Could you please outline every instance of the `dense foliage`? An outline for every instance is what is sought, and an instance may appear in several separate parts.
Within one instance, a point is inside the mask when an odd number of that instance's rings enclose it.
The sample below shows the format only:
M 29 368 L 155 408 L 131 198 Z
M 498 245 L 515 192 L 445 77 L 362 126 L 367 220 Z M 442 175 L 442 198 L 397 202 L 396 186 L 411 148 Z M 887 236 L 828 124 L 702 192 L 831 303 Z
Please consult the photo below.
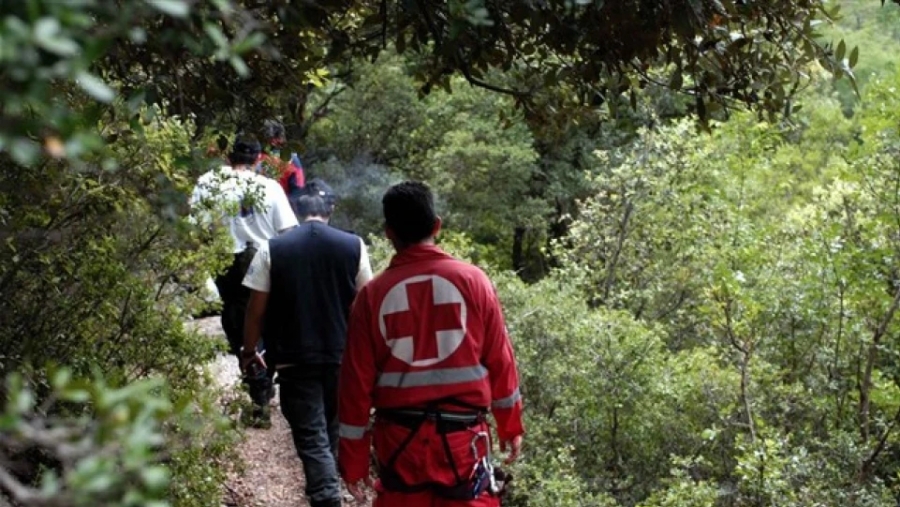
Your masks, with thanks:
M 620 160 L 594 179 L 598 193 L 586 201 L 570 235 L 556 247 L 564 259 L 563 280 L 579 284 L 593 311 L 583 306 L 572 313 L 601 316 L 612 310 L 642 331 L 607 333 L 618 321 L 607 316 L 583 339 L 576 338 L 586 318 L 561 318 L 554 333 L 571 338 L 566 347 L 580 346 L 587 339 L 592 353 L 563 355 L 554 366 L 564 372 L 591 367 L 584 379 L 594 383 L 592 401 L 612 397 L 596 404 L 596 415 L 578 405 L 587 398 L 568 380 L 558 383 L 553 411 L 532 412 L 533 418 L 554 420 L 556 410 L 573 410 L 560 419 L 578 424 L 571 452 L 583 489 L 609 494 L 624 505 L 891 505 L 896 502 L 897 396 L 895 344 L 898 291 L 895 260 L 898 249 L 896 177 L 900 119 L 895 98 L 888 98 L 900 75 L 870 85 L 863 105 L 850 121 L 842 117 L 838 101 L 813 96 L 795 125 L 762 124 L 747 116 L 737 117 L 708 138 L 691 135 L 691 127 L 681 123 L 645 132 L 621 154 L 597 153 L 602 160 Z M 541 375 L 538 399 L 542 400 L 549 380 Z M 549 331 L 542 329 L 528 339 L 543 342 Z
M 64 2 L 37 0 L 4 3 L 2 66 L 4 87 L 2 139 L 23 159 L 35 154 L 34 140 L 61 134 L 64 142 L 79 138 L 77 115 L 68 118 L 66 104 L 48 100 L 57 89 L 47 86 L 48 79 L 69 82 L 98 100 L 109 102 L 116 90 L 135 100 L 168 105 L 176 115 L 193 115 L 200 128 L 251 127 L 254 121 L 277 114 L 283 116 L 293 137 L 302 137 L 313 118 L 306 107 L 308 93 L 328 75 L 347 76 L 357 58 L 373 58 L 389 46 L 412 55 L 414 76 L 426 92 L 439 87 L 450 88 L 452 76 L 462 76 L 468 83 L 509 95 L 526 108 L 533 123 L 566 119 L 557 110 L 618 103 L 623 94 L 634 100 L 641 89 L 658 85 L 686 94 L 700 118 L 714 117 L 740 103 L 770 114 L 781 112 L 806 79 L 805 66 L 816 60 L 837 74 L 851 74 L 857 53 L 845 44 L 822 44 L 817 38 L 819 24 L 832 18 L 836 9 L 827 0 L 750 2 L 728 0 L 626 1 L 555 0 L 547 2 L 508 2 L 504 0 L 425 0 L 413 1 L 351 0 L 312 2 L 145 0 Z
M 165 107 L 147 106 L 140 97 L 118 96 L 95 63 L 120 37 L 145 38 L 136 25 L 152 20 L 164 26 L 154 35 L 171 38 L 181 30 L 169 21 L 181 18 L 188 10 L 178 2 L 47 2 L 5 2 L 0 32 L 0 250 L 0 378 L 17 373 L 0 391 L 0 402 L 5 407 L 0 430 L 0 499 L 27 505 L 149 505 L 166 499 L 181 505 L 210 505 L 219 499 L 234 432 L 222 423 L 222 412 L 210 379 L 202 366 L 214 358 L 219 345 L 192 332 L 184 321 L 204 303 L 191 290 L 229 259 L 221 236 L 194 230 L 185 218 L 184 196 L 207 161 L 195 156 L 197 132 L 191 119 L 170 116 Z M 50 375 L 54 363 L 66 368 L 57 376 Z M 156 382 L 142 382 L 150 378 L 166 378 L 165 389 Z
M 452 232 L 446 239 L 452 250 L 486 265 L 497 281 L 520 359 L 530 427 L 527 457 L 518 467 L 513 505 L 671 506 L 844 505 L 895 505 L 900 492 L 896 477 L 900 449 L 896 312 L 900 306 L 896 259 L 900 253 L 897 151 L 900 147 L 900 107 L 895 92 L 900 82 L 893 65 L 873 68 L 859 100 L 849 98 L 817 69 L 789 118 L 776 123 L 762 122 L 753 114 L 738 113 L 703 136 L 689 120 L 638 122 L 637 135 L 611 140 L 600 131 L 587 143 L 595 148 L 577 186 L 589 195 L 546 253 L 558 267 L 533 285 L 504 273 L 510 258 L 502 253 L 484 257 L 486 236 L 467 244 Z M 439 173 L 430 177 L 437 187 L 453 162 L 405 167 L 415 151 L 393 163 L 376 150 L 392 145 L 377 143 L 366 152 L 407 174 L 422 170 Z M 342 101 L 334 99 L 334 116 L 342 126 L 380 131 L 378 116 L 368 116 L 361 124 L 342 116 Z M 846 23 L 833 29 L 851 33 L 855 17 L 872 11 L 852 4 Z M 438 114 L 424 101 L 408 118 L 424 121 Z M 394 66 L 365 74 L 376 83 L 401 70 Z M 341 142 L 342 133 L 329 130 L 318 146 Z M 468 223 L 457 229 L 452 219 L 448 226 L 475 237 L 479 230 Z M 390 124 L 406 130 L 406 116 L 393 116 Z M 346 93 L 349 100 L 371 85 L 367 82 Z M 493 188 L 494 199 L 500 207 L 506 188 Z M 471 217 L 491 216 L 484 204 Z M 542 227 L 551 229 L 555 218 L 551 212 Z M 478 179 L 476 170 L 457 177 Z M 499 140 L 497 132 L 479 138 Z
M 900 85 L 900 75 L 887 74 L 871 83 L 852 119 L 843 116 L 841 103 L 826 84 L 808 93 L 793 123 L 769 124 L 745 113 L 718 127 L 712 136 L 699 135 L 687 120 L 640 131 L 634 141 L 616 150 L 598 151 L 593 197 L 584 201 L 568 235 L 554 245 L 561 267 L 531 286 L 487 263 L 503 298 L 520 359 L 530 427 L 527 457 L 515 470 L 519 479 L 511 505 L 674 506 L 839 505 L 894 506 L 899 492 L 896 482 L 900 380 L 896 355 L 900 287 L 895 260 L 900 252 L 897 151 L 900 147 L 900 103 L 891 91 Z M 459 255 L 478 260 L 481 246 L 450 232 L 442 244 Z

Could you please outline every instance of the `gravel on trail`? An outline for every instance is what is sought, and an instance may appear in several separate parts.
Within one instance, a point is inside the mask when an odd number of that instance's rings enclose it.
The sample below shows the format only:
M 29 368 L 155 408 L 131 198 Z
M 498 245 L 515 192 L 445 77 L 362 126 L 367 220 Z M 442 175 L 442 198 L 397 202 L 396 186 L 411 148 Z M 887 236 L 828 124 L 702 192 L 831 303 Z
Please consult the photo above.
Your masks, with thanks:
M 228 484 L 224 485 L 222 506 L 235 507 L 305 507 L 309 505 L 303 492 L 305 483 L 301 463 L 296 453 L 288 424 L 280 412 L 277 394 L 272 403 L 272 426 L 268 429 L 244 428 L 244 437 L 238 448 L 238 453 L 244 465 L 230 475 Z M 239 383 L 239 370 L 236 357 L 222 354 L 208 368 L 220 385 L 229 388 Z M 193 324 L 201 333 L 220 339 L 224 339 L 218 316 L 194 320 Z M 356 506 L 344 490 L 344 506 Z

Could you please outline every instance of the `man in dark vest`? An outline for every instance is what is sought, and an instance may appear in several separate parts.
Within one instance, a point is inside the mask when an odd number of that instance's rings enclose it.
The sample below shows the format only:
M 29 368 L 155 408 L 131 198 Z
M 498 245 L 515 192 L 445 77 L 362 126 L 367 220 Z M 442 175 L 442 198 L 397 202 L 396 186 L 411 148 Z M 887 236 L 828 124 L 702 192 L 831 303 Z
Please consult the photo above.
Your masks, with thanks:
M 341 507 L 340 484 L 336 463 L 338 439 L 337 390 L 340 363 L 345 346 L 348 316 L 355 295 L 372 277 L 367 251 L 361 238 L 327 225 L 332 209 L 321 197 L 306 195 L 297 200 L 296 211 L 303 221 L 298 227 L 268 242 L 267 247 L 259 248 L 242 283 L 252 291 L 247 311 L 242 359 L 246 371 L 266 369 L 266 361 L 275 365 L 280 389 L 281 410 L 290 425 L 295 445 L 306 475 L 306 494 L 312 507 Z M 266 345 L 265 361 L 255 348 L 264 330 Z

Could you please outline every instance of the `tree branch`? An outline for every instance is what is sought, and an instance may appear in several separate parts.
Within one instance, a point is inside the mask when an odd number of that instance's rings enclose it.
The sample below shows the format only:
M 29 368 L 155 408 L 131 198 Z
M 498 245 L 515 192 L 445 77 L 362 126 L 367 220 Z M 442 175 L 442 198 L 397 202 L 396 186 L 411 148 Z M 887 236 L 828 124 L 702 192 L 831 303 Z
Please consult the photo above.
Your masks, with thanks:
M 607 271 L 606 282 L 605 280 L 603 296 L 604 302 L 608 300 L 614 280 L 615 272 L 627 234 L 628 226 L 633 209 L 633 203 L 629 200 L 626 205 L 624 214 L 620 223 L 620 227 L 615 250 Z
M 890 307 L 873 333 L 872 342 L 869 346 L 867 353 L 865 368 L 859 387 L 859 393 L 860 397 L 858 414 L 860 435 L 864 442 L 868 441 L 869 436 L 870 406 L 870 392 L 872 385 L 872 377 L 875 363 L 877 358 L 879 345 L 900 305 L 900 287 L 897 287 Z
M 891 422 L 880 437 L 876 446 L 862 464 L 860 468 L 860 482 L 866 481 L 871 471 L 874 462 L 886 446 L 887 440 L 900 419 L 900 407 L 899 407 Z

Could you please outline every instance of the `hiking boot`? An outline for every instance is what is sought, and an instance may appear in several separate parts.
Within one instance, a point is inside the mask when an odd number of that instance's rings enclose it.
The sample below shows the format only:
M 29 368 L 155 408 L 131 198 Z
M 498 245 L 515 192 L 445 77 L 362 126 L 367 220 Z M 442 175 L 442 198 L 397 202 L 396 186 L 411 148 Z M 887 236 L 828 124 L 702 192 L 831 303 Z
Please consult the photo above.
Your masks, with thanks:
M 248 412 L 245 412 L 246 416 L 244 422 L 249 427 L 260 429 L 267 429 L 271 428 L 271 416 L 269 406 L 267 405 L 262 406 L 254 405 L 252 409 Z
M 311 507 L 341 507 L 342 503 L 340 499 L 331 499 L 329 500 L 311 501 L 310 504 Z

